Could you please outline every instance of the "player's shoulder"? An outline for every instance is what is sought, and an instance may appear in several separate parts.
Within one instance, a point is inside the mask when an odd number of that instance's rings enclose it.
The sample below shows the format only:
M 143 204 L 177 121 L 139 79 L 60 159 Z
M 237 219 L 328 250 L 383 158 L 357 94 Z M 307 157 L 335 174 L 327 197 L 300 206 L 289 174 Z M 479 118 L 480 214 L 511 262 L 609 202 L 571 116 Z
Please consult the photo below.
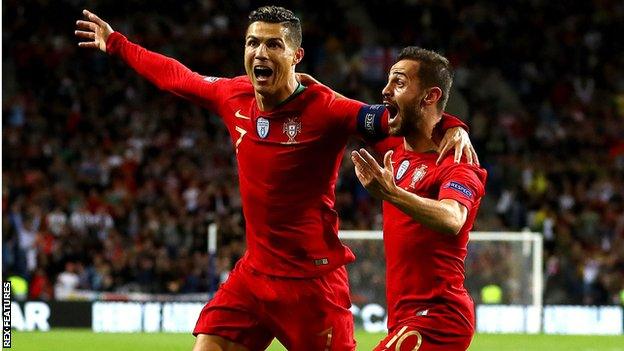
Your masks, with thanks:
M 298 105 L 308 111 L 313 111 L 318 114 L 316 118 L 327 118 L 332 119 L 332 116 L 340 115 L 342 110 L 341 105 L 335 103 L 336 99 L 333 91 L 324 85 L 318 84 L 312 84 L 314 85 L 307 86 L 301 96 L 297 101 Z
M 253 87 L 248 77 L 246 76 L 238 76 L 232 78 L 208 77 L 204 78 L 208 83 L 213 84 L 218 91 L 229 99 L 243 96 L 254 97 L 254 92 Z
M 440 172 L 461 172 L 465 174 L 474 174 L 480 181 L 484 183 L 487 177 L 487 171 L 482 167 L 478 165 L 474 164 L 469 164 L 465 156 L 462 156 L 461 162 L 457 163 L 454 160 L 454 151 L 451 151 L 444 157 L 438 168 Z
M 308 102 L 315 102 L 319 104 L 326 105 L 330 105 L 335 98 L 333 91 L 327 87 L 321 84 L 312 84 L 314 85 L 307 86 L 305 90 L 304 99 Z
M 446 156 L 437 168 L 436 178 L 441 181 L 440 185 L 444 188 L 451 188 L 465 194 L 470 198 L 474 195 L 481 197 L 485 195 L 486 188 L 487 172 L 484 168 L 474 164 L 468 164 L 463 157 L 460 163 L 455 163 L 453 153 Z
M 326 118 L 339 117 L 341 118 L 355 116 L 357 113 L 365 104 L 361 102 L 345 97 L 337 97 L 335 92 L 326 86 L 319 84 L 315 84 L 308 87 L 305 102 L 316 109 L 323 110 Z
M 252 85 L 247 76 L 239 76 L 231 78 L 227 77 L 208 76 L 204 76 L 202 80 L 208 84 L 219 86 L 221 88 L 246 89 L 253 89 Z
M 322 84 L 314 84 L 306 86 L 307 93 L 311 95 L 324 96 L 330 97 L 334 95 L 333 91 L 328 87 Z
M 230 86 L 231 89 L 242 90 L 253 90 L 253 87 L 251 81 L 250 81 L 248 76 L 244 75 L 241 76 L 237 76 L 229 79 L 230 80 L 226 83 Z

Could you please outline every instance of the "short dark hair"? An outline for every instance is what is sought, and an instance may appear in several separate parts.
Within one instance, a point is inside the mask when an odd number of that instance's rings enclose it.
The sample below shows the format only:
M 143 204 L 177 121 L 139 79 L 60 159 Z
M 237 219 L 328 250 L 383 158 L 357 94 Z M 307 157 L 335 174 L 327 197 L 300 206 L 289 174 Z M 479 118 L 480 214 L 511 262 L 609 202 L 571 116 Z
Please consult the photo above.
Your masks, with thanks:
M 439 110 L 443 110 L 448 101 L 453 79 L 453 73 L 448 59 L 436 52 L 415 46 L 404 47 L 400 53 L 397 61 L 406 60 L 404 59 L 418 61 L 420 65 L 418 72 L 418 77 L 422 85 L 427 88 L 437 86 L 442 90 L 443 94 L 437 105 Z
M 300 19 L 291 11 L 285 8 L 277 6 L 263 6 L 251 12 L 249 16 L 249 24 L 256 22 L 279 23 L 288 29 L 289 32 L 288 37 L 290 41 L 298 47 L 300 47 L 302 42 L 302 32 Z

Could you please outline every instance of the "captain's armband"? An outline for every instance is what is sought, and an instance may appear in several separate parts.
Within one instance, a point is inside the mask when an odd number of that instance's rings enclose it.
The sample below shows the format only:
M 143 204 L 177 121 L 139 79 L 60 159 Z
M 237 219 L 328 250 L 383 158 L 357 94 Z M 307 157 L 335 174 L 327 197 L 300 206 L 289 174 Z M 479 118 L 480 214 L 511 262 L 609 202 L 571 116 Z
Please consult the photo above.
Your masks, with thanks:
M 370 140 L 378 140 L 387 136 L 388 132 L 388 114 L 384 105 L 379 104 L 375 105 L 365 105 L 360 108 L 357 117 L 357 130 L 363 138 Z

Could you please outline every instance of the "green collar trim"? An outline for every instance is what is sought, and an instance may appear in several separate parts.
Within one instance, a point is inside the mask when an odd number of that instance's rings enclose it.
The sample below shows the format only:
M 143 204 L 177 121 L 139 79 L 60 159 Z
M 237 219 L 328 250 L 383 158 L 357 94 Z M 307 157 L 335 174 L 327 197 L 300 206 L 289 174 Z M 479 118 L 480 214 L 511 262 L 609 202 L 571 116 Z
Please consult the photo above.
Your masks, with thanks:
M 294 92 L 287 98 L 278 104 L 276 107 L 280 107 L 286 104 L 291 101 L 303 92 L 306 88 L 306 87 L 299 82 L 298 81 L 298 85 Z

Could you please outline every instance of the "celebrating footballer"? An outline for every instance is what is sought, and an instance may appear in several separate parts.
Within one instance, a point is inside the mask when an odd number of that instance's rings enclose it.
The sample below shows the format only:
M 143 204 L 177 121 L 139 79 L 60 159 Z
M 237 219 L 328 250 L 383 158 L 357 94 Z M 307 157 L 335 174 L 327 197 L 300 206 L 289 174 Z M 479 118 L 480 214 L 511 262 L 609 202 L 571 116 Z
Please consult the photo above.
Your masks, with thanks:
M 452 82 L 452 75 L 448 60 L 435 52 L 416 47 L 407 47 L 400 54 L 397 62 L 392 66 L 383 95 L 384 102 L 393 116 L 389 125 L 389 134 L 403 138 L 389 138 L 375 147 L 384 156 L 383 169 L 366 150 L 353 151 L 351 156 L 358 179 L 373 196 L 383 200 L 383 233 L 386 258 L 386 290 L 388 309 L 388 335 L 374 350 L 458 351 L 467 349 L 474 333 L 474 304 L 464 286 L 464 264 L 469 236 L 485 189 L 486 171 L 475 164 L 456 162 L 451 155 L 443 157 L 439 165 L 435 161 L 440 157 L 432 134 L 436 125 L 442 117 Z

